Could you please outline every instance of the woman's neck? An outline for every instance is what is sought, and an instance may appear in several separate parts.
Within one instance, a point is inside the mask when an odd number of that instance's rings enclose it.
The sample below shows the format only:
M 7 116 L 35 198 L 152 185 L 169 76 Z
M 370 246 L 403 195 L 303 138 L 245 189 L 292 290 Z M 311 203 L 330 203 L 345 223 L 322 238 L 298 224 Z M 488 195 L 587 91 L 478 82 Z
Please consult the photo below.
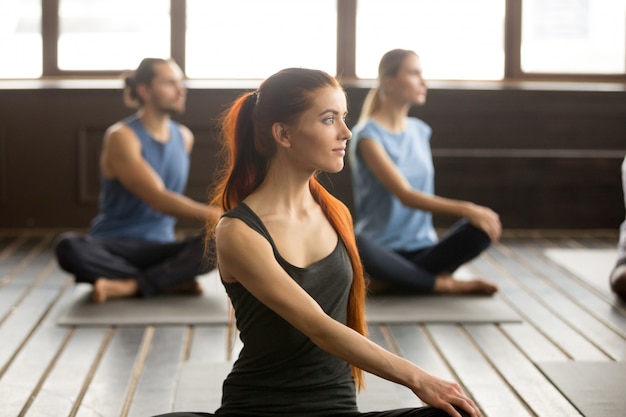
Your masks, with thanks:
M 407 104 L 400 104 L 385 100 L 381 103 L 381 107 L 376 112 L 372 114 L 371 118 L 383 127 L 392 132 L 400 132 L 406 130 L 406 118 L 411 105 Z
M 306 173 L 300 170 L 295 169 L 286 164 L 281 164 L 276 158 L 270 165 L 265 178 L 262 183 L 250 196 L 246 198 L 246 202 L 256 210 L 260 211 L 257 214 L 270 213 L 276 214 L 279 212 L 286 214 L 300 212 L 315 203 L 309 187 L 309 182 L 313 173 Z

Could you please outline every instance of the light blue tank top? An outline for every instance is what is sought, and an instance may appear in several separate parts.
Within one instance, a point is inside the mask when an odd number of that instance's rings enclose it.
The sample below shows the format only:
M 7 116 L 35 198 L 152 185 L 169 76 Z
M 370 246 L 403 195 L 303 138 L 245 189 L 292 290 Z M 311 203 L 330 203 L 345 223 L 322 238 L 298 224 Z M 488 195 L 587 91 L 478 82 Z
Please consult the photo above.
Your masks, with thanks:
M 166 242 L 175 240 L 174 229 L 176 221 L 174 217 L 156 211 L 128 190 L 117 180 L 113 180 L 102 177 L 99 201 L 99 214 L 92 220 L 90 234 L 94 236 L 113 238 L 130 238 L 153 241 Z M 186 186 L 189 167 L 189 157 L 187 153 L 179 126 L 176 122 L 169 121 L 170 139 L 167 143 L 161 143 L 152 138 L 138 117 L 134 115 L 124 120 L 127 125 L 132 128 L 141 144 L 141 154 L 154 170 L 161 178 L 166 188 L 172 192 L 183 193 Z
M 433 226 L 431 213 L 411 208 L 404 205 L 380 183 L 356 151 L 360 140 L 367 138 L 379 143 L 385 150 L 398 169 L 405 177 L 412 188 L 430 195 L 434 194 L 434 171 L 430 146 L 431 128 L 423 121 L 412 117 L 406 119 L 406 130 L 402 132 L 390 132 L 371 119 L 352 128 L 353 136 L 349 148 L 356 213 L 355 233 L 359 234 L 388 249 L 408 251 L 416 250 L 436 243 L 437 236 Z

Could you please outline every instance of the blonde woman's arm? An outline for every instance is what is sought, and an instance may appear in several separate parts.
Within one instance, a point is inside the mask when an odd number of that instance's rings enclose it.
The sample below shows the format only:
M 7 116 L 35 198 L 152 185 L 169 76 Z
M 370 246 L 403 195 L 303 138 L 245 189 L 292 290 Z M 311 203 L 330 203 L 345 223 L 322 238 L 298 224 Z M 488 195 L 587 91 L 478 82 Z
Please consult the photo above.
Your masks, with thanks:
M 412 188 L 406 178 L 397 168 L 382 146 L 372 139 L 364 138 L 358 142 L 357 152 L 374 175 L 383 185 L 405 205 L 409 207 L 438 214 L 443 214 L 467 218 L 471 223 L 485 232 L 494 241 L 500 238 L 502 227 L 498 214 L 489 208 L 466 201 L 452 199 L 426 194 Z

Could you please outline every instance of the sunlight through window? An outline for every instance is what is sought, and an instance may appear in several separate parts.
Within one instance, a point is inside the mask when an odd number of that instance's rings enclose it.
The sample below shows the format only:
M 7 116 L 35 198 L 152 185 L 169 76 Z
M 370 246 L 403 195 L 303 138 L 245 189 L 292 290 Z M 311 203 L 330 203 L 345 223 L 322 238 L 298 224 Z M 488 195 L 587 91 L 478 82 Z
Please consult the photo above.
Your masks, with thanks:
M 58 65 L 61 70 L 119 70 L 135 68 L 143 57 L 153 57 L 166 58 L 170 56 L 170 0 L 60 0 L 60 34 L 58 44 Z
M 263 79 L 281 69 L 288 67 L 303 67 L 321 69 L 333 74 L 336 70 L 337 17 L 335 0 L 269 0 L 265 1 L 251 0 L 187 0 L 186 73 L 191 78 Z

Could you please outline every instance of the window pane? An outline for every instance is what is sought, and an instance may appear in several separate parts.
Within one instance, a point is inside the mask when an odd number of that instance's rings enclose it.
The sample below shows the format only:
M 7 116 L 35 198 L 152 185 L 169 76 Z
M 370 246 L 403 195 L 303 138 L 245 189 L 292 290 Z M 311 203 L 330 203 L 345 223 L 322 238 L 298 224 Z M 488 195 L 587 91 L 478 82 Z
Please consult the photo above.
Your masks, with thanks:
M 0 67 L 0 78 L 39 78 L 42 73 L 42 48 L 41 25 L 41 0 L 8 0 L 0 1 L 0 56 L 3 57 Z
M 361 78 L 376 78 L 378 63 L 383 54 L 391 49 L 400 48 L 413 50 L 421 57 L 425 79 L 450 79 L 479 80 L 502 79 L 504 75 L 504 28 L 505 0 L 359 0 L 357 14 L 356 74 Z
M 522 25 L 522 70 L 526 72 L 559 73 L 616 74 L 625 72 L 625 64 L 626 36 L 625 32 L 626 18 L 626 0 L 525 0 L 523 4 Z
M 285 67 L 303 67 L 321 69 L 333 75 L 336 71 L 336 0 L 228 0 L 187 0 L 186 73 L 191 78 L 206 78 L 263 79 Z
M 136 67 L 143 57 L 155 57 L 166 58 L 170 56 L 170 31 L 169 0 L 60 0 L 60 34 L 58 44 L 58 65 L 61 70 L 122 70 Z

